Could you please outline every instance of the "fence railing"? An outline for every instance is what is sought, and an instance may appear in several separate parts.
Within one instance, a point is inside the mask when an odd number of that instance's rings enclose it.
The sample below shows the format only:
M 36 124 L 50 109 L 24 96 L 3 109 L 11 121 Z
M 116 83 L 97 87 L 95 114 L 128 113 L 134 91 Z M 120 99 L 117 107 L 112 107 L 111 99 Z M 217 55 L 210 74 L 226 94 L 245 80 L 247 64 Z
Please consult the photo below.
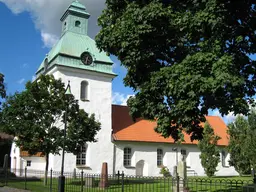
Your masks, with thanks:
M 100 174 L 88 174 L 83 171 L 70 173 L 65 173 L 65 192 L 96 192 L 104 190 L 104 191 L 119 192 L 178 192 L 196 192 L 200 191 L 219 192 L 254 192 L 254 186 L 252 177 L 242 177 L 230 179 L 221 178 L 215 177 L 211 178 L 201 177 L 188 177 L 185 181 L 183 178 L 163 177 L 152 177 L 132 176 L 119 172 L 114 175 L 109 175 L 105 176 Z M 0 184 L 21 189 L 27 189 L 33 192 L 58 192 L 58 177 L 60 176 L 60 172 L 51 170 L 46 173 L 43 171 L 24 169 L 13 169 L 6 171 L 0 169 Z M 105 182 L 104 188 L 101 182 Z

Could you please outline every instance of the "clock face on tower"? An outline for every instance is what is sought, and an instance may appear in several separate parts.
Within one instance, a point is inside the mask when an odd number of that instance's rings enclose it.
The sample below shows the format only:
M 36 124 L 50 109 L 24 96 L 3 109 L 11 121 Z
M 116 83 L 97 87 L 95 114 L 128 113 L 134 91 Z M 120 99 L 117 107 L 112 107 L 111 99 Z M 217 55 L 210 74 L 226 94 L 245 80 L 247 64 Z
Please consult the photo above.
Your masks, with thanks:
M 89 54 L 91 53 L 85 52 L 81 54 L 81 61 L 86 65 L 88 65 L 92 64 L 93 60 L 92 56 Z

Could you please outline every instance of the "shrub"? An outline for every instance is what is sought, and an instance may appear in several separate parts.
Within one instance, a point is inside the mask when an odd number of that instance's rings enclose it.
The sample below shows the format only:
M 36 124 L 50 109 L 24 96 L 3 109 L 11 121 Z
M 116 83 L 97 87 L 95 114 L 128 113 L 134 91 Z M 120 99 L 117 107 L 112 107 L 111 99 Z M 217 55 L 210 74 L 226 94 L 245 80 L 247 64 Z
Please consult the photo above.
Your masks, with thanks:
M 171 175 L 168 168 L 166 167 L 162 167 L 160 171 L 160 175 L 161 174 L 165 177 L 170 177 Z

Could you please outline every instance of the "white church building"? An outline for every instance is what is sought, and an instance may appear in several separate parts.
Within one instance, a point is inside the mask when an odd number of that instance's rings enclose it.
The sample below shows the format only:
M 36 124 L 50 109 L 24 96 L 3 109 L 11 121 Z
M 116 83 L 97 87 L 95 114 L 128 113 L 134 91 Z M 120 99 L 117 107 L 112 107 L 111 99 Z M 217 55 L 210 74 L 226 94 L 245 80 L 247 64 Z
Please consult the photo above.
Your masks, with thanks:
M 61 38 L 44 59 L 36 73 L 37 77 L 41 74 L 52 74 L 57 79 L 61 79 L 66 84 L 70 81 L 72 93 L 79 102 L 80 107 L 90 114 L 95 113 L 96 117 L 101 123 L 101 129 L 96 136 L 98 142 L 94 143 L 87 143 L 81 148 L 81 152 L 76 156 L 69 153 L 65 154 L 65 163 L 64 172 L 71 172 L 75 169 L 78 171 L 83 169 L 85 173 L 100 173 L 103 161 L 108 163 L 108 174 L 114 174 L 118 171 L 124 171 L 124 173 L 130 175 L 159 176 L 161 167 L 165 166 L 169 169 L 171 173 L 178 160 L 184 155 L 187 163 L 188 170 L 188 175 L 205 175 L 199 156 L 200 152 L 197 146 L 197 141 L 191 142 L 189 136 L 185 134 L 185 142 L 182 144 L 175 144 L 172 138 L 165 139 L 154 131 L 155 124 L 157 123 L 141 119 L 134 122 L 130 116 L 128 107 L 116 105 L 112 105 L 112 80 L 117 76 L 112 70 L 113 63 L 109 57 L 104 52 L 100 52 L 96 46 L 95 41 L 87 35 L 89 14 L 86 10 L 86 7 L 77 1 L 74 1 L 65 12 L 61 18 L 62 26 L 62 31 Z M 214 130 L 221 138 L 218 143 L 221 153 L 221 161 L 218 165 L 216 175 L 236 175 L 238 174 L 233 167 L 229 166 L 229 154 L 224 150 L 228 143 L 227 128 L 225 124 L 221 118 L 216 116 L 207 116 L 207 120 Z M 11 152 L 11 169 L 24 169 L 26 166 L 28 170 L 44 170 L 46 161 L 44 155 L 41 153 L 31 156 L 25 151 L 22 151 L 13 144 Z M 59 172 L 61 168 L 61 155 L 49 155 L 49 168 Z

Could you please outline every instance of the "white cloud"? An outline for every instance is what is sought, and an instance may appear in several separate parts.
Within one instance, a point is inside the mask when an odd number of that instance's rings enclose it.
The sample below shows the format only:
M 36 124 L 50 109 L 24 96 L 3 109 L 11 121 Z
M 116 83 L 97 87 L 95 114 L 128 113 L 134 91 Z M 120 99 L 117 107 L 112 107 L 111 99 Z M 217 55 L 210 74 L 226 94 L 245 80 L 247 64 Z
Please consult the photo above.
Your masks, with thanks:
M 127 101 L 131 96 L 135 96 L 133 95 L 126 95 L 118 92 L 114 92 L 112 95 L 112 102 L 113 104 L 117 104 L 126 106 L 127 105 Z
M 32 77 L 32 83 L 36 78 L 36 76 L 34 74 Z
M 42 41 L 43 41 L 45 46 L 48 47 L 53 47 L 57 42 L 59 38 L 56 36 L 55 35 L 43 32 L 41 32 Z
M 22 68 L 27 68 L 29 65 L 27 63 L 23 63 L 21 67 Z
M 18 14 L 26 11 L 30 13 L 31 17 L 33 20 L 37 29 L 40 30 L 43 42 L 45 46 L 50 47 L 53 45 L 61 34 L 61 24 L 60 19 L 62 15 L 68 7 L 73 0 L 64 0 L 66 1 L 60 0 L 0 0 L 0 2 L 3 2 L 14 14 Z M 89 20 L 89 28 L 88 35 L 93 38 L 94 38 L 98 31 L 99 31 L 99 27 L 97 25 L 97 19 L 101 13 L 105 6 L 105 0 L 80 0 L 86 7 L 88 12 L 92 15 Z
M 229 112 L 228 115 L 226 115 L 222 116 L 219 111 L 220 110 L 215 109 L 217 110 L 213 110 L 211 114 L 213 116 L 218 116 L 222 117 L 225 122 L 225 123 L 229 124 L 227 123 L 233 122 L 238 115 L 234 115 L 234 113 L 233 112 Z
M 18 84 L 23 84 L 25 82 L 25 78 L 23 78 L 17 81 Z

